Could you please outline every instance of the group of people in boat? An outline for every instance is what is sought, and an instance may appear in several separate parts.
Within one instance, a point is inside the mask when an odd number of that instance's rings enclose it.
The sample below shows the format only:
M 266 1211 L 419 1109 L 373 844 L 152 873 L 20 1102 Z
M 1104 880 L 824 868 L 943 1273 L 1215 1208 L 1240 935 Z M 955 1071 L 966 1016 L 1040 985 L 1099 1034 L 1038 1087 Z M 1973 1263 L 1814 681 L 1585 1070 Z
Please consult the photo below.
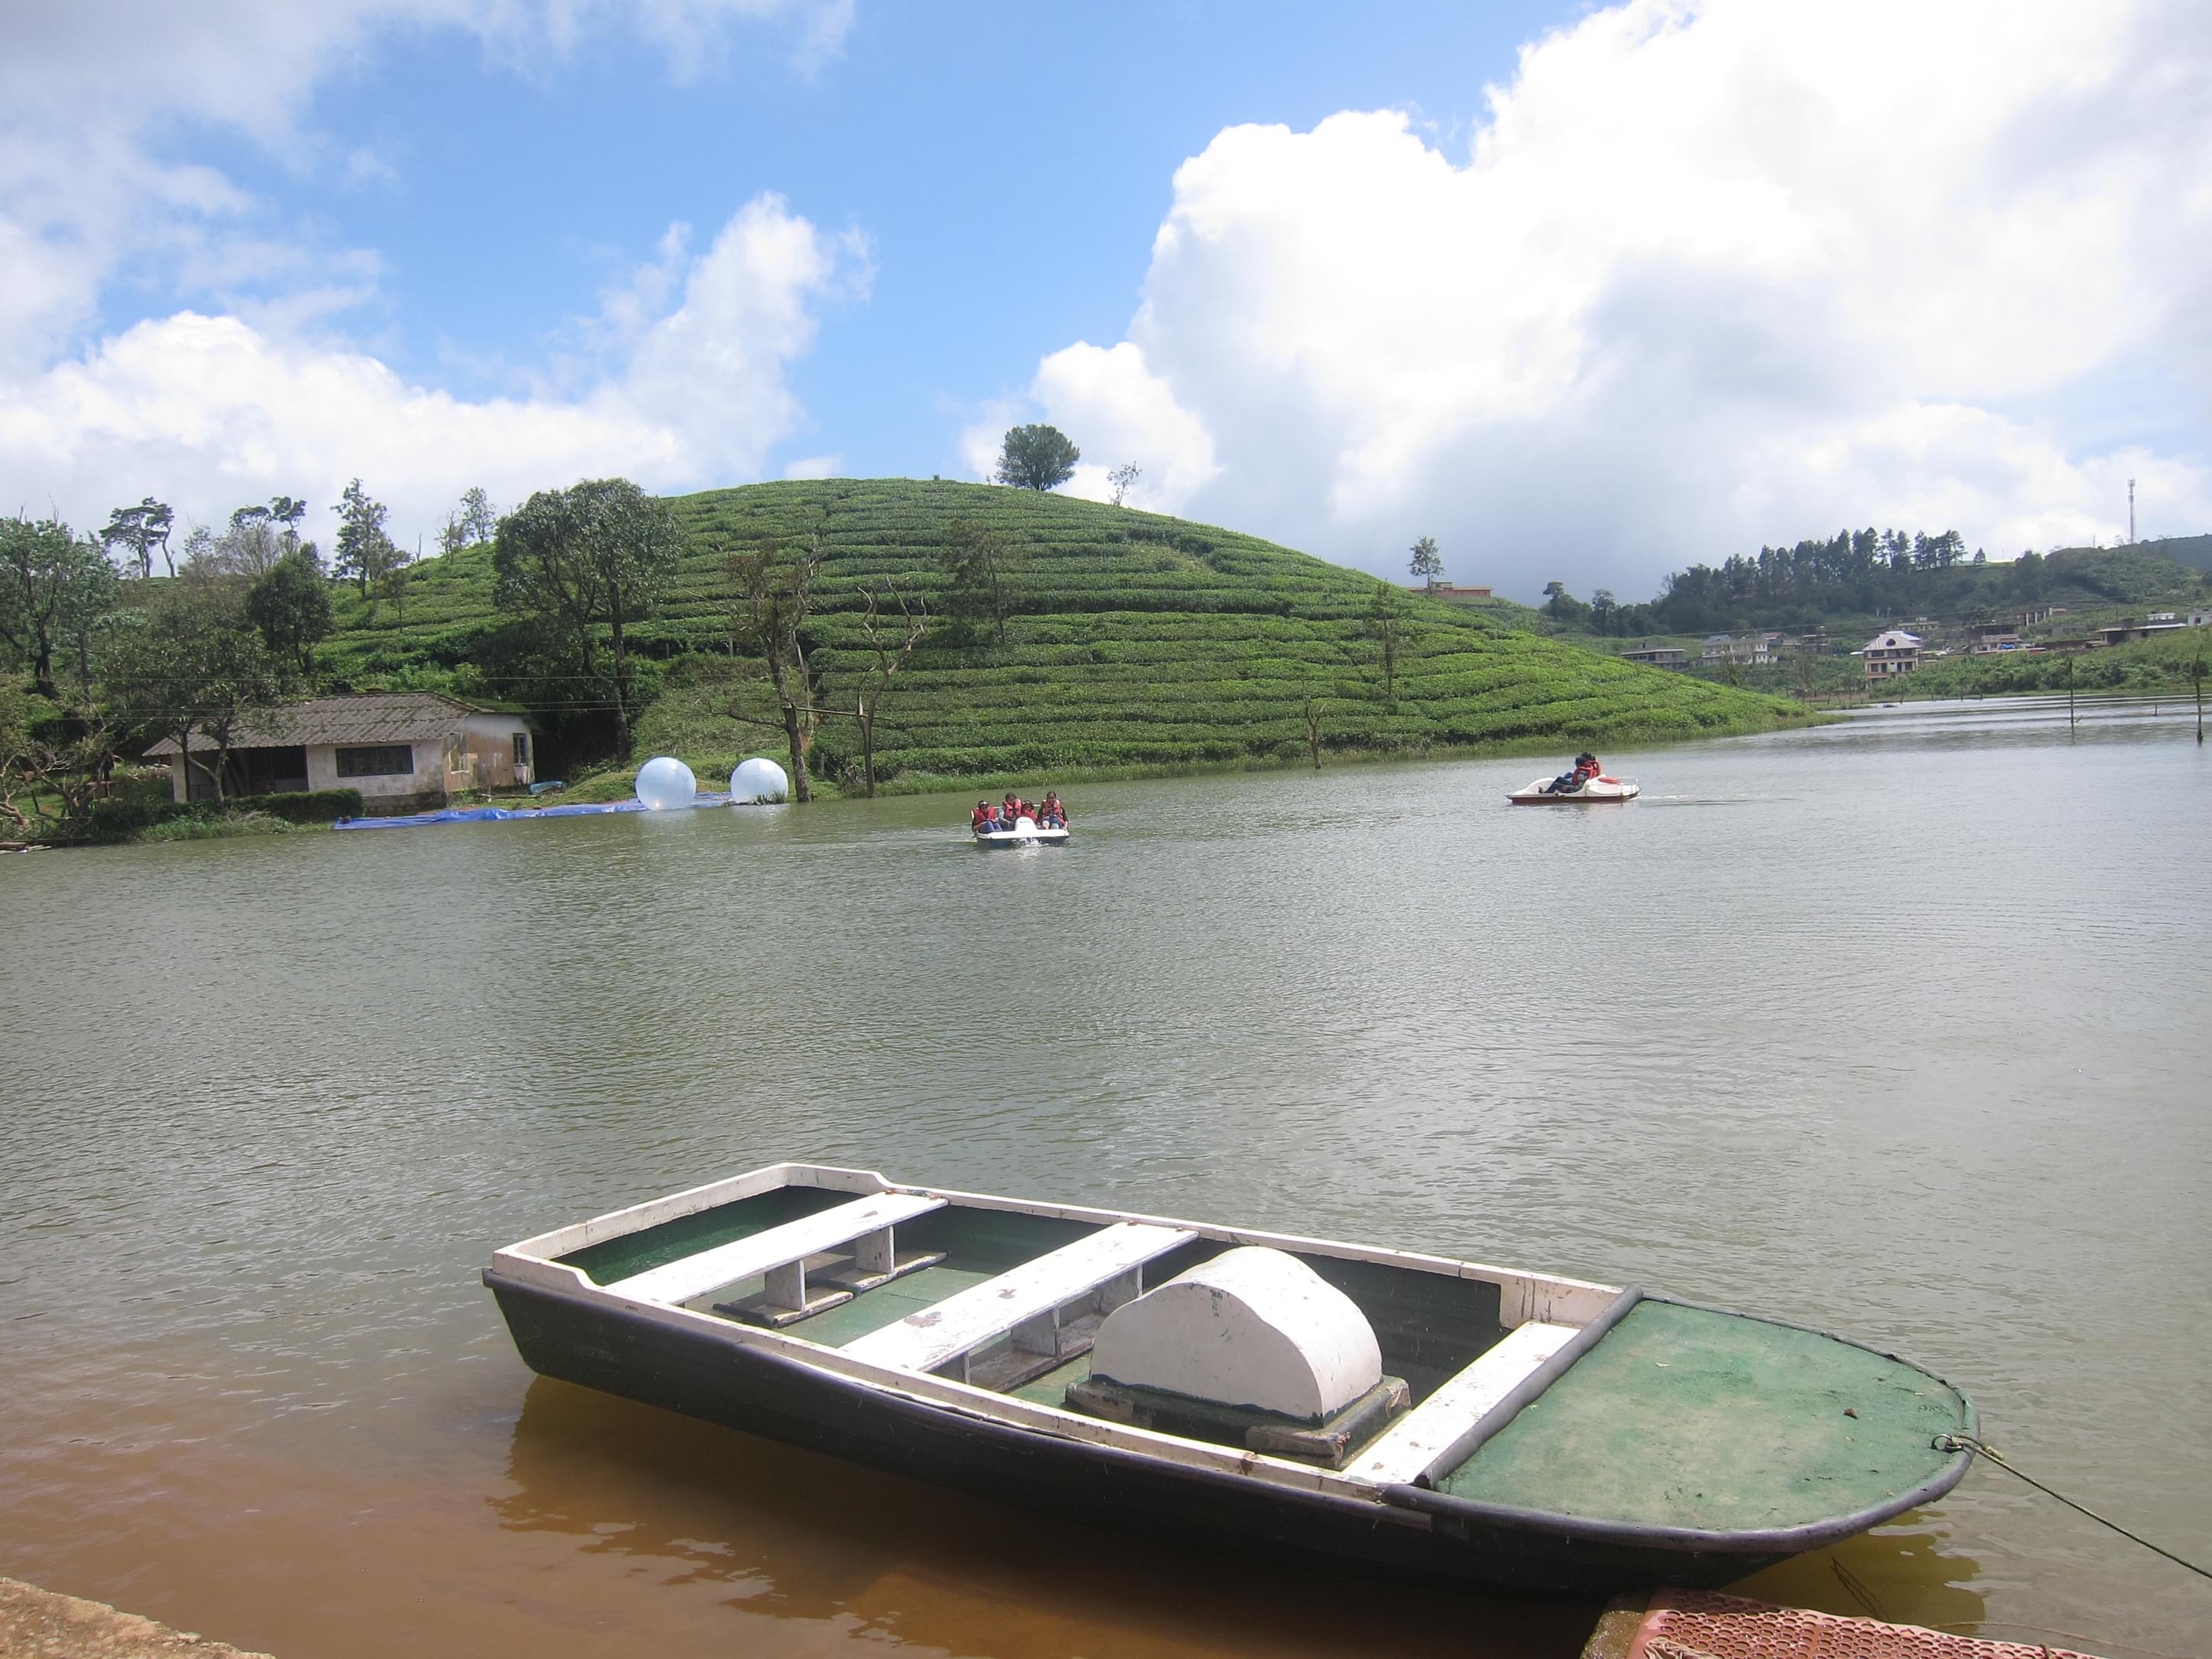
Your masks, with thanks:
M 1579 790 L 1589 781 L 1601 775 L 1601 767 L 1594 754 L 1585 750 L 1577 757 L 1571 769 L 1542 787 L 1541 793 L 1548 794 L 1572 793 Z
M 1054 792 L 1047 791 L 1042 802 L 1029 802 L 1011 790 L 996 808 L 987 799 L 980 799 L 970 818 L 973 833 L 1013 831 L 1025 817 L 1039 829 L 1067 828 L 1066 810 Z

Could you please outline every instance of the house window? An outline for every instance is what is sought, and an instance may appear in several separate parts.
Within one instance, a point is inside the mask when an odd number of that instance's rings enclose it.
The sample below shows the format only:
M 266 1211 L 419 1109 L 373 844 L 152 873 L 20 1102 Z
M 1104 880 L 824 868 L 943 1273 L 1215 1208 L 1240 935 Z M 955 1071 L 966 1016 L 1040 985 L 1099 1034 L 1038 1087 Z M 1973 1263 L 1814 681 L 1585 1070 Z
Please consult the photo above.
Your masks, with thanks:
M 372 777 L 411 775 L 414 769 L 412 746 L 408 744 L 341 747 L 336 750 L 336 775 L 342 778 Z
M 518 731 L 512 734 L 513 763 L 518 768 L 527 768 L 530 764 L 530 742 L 528 734 L 525 732 Z

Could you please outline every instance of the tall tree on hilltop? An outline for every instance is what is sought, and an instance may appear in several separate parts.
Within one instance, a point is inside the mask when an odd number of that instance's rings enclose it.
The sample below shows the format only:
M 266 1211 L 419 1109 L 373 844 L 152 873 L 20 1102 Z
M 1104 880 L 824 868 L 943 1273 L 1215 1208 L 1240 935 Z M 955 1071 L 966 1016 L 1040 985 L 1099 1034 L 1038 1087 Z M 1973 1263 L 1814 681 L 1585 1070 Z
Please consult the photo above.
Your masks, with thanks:
M 1443 574 L 1444 568 L 1437 543 L 1433 537 L 1423 535 L 1411 547 L 1410 573 L 1424 580 L 1425 590 L 1432 593 L 1438 580 Z
M 471 487 L 465 492 L 457 507 L 450 513 L 439 532 L 440 552 L 449 554 L 465 547 L 491 541 L 497 530 L 497 515 L 485 491 L 480 487 Z
M 738 596 L 731 628 L 736 640 L 760 652 L 765 661 L 787 736 L 794 801 L 804 804 L 812 799 L 808 756 L 822 717 L 818 675 L 808 659 L 803 629 L 813 609 L 816 582 L 823 556 L 818 535 L 812 535 L 804 550 L 787 556 L 780 542 L 766 540 L 749 552 L 732 552 L 726 556 L 726 569 Z
M 78 539 L 66 525 L 50 520 L 34 521 L 19 516 L 0 520 L 0 640 L 31 669 L 37 691 L 47 698 L 58 698 L 53 663 L 58 649 L 79 658 L 83 678 L 89 679 L 89 633 L 116 604 L 117 571 L 97 541 Z
M 334 549 L 333 574 L 340 579 L 354 581 L 361 596 L 366 599 L 405 558 L 384 529 L 389 509 L 367 494 L 357 477 L 349 483 L 333 510 L 339 515 L 340 526 Z
M 1119 507 L 1125 504 L 1127 497 L 1141 476 L 1141 469 L 1132 462 L 1114 469 L 1108 476 L 1112 504 Z
M 168 535 L 174 519 L 169 507 L 149 495 L 137 507 L 118 507 L 99 537 L 104 547 L 111 549 L 119 546 L 128 548 L 137 561 L 141 578 L 150 578 L 152 553 L 157 547 L 162 552 L 169 575 L 175 575 L 175 564 L 168 546 Z
M 1005 435 L 994 477 L 1000 483 L 1042 491 L 1052 489 L 1072 476 L 1081 453 L 1062 433 L 1049 425 L 1034 424 L 1012 428 Z
M 626 757 L 630 747 L 631 671 L 629 656 L 628 629 L 650 614 L 681 558 L 683 539 L 668 507 L 626 479 L 583 481 L 565 490 L 538 492 L 500 522 L 495 540 L 495 604 L 534 617 L 550 639 L 568 648 L 585 675 L 599 683 L 611 701 L 618 751 Z M 607 629 L 607 650 L 600 651 L 597 630 Z

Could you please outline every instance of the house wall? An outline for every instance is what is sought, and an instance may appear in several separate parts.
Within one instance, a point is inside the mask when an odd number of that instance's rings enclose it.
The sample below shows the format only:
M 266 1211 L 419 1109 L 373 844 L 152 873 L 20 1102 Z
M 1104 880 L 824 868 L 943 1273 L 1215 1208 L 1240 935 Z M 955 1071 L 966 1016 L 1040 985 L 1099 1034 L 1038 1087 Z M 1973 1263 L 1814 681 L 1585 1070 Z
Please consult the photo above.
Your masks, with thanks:
M 527 762 L 518 765 L 514 758 L 514 736 L 519 732 L 527 735 L 527 727 L 520 716 L 472 713 L 447 738 L 441 749 L 443 787 L 448 791 L 515 787 L 532 781 L 532 768 Z
M 409 773 L 360 777 L 339 776 L 337 768 L 337 749 L 372 745 L 325 744 L 308 746 L 310 787 L 315 789 L 356 788 L 362 794 L 364 809 L 373 813 L 391 813 L 442 804 L 444 793 L 440 766 L 440 748 L 437 741 L 417 738 L 410 744 L 414 765 Z

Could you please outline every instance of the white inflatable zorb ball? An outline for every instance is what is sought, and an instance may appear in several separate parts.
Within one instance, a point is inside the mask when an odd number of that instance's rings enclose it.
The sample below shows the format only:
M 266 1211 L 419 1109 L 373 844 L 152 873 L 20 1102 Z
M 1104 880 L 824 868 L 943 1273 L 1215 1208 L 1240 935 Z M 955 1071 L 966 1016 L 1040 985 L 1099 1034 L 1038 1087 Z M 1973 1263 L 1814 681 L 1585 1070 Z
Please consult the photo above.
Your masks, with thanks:
M 732 805 L 787 800 L 789 792 L 789 779 L 784 769 L 772 760 L 757 757 L 744 760 L 732 774 L 729 793 Z
M 691 805 L 697 790 L 695 775 L 686 764 L 672 757 L 660 756 L 649 760 L 639 769 L 635 785 L 636 795 L 647 809 L 655 811 L 672 810 Z

